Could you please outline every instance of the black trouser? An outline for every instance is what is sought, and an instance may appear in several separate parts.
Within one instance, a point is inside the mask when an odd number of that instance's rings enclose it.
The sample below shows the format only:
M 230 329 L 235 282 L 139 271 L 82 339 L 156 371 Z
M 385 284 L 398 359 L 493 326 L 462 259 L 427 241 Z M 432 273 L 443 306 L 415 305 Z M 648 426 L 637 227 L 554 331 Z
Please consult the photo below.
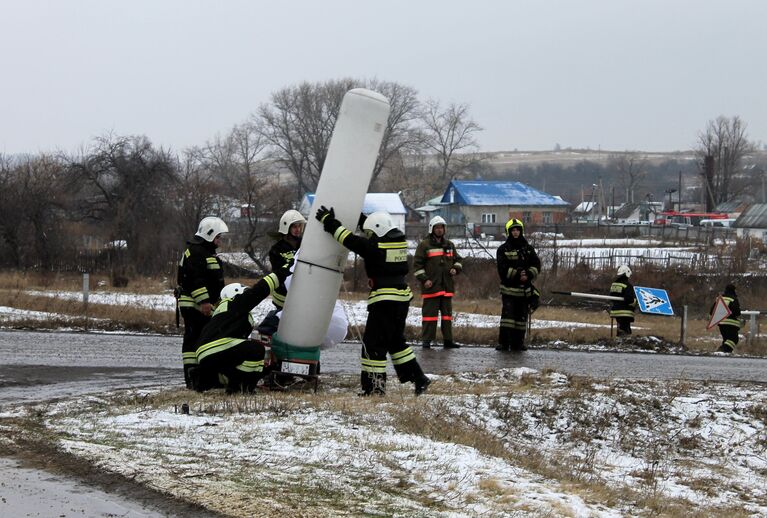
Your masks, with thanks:
M 204 327 L 210 320 L 210 317 L 206 316 L 198 310 L 192 307 L 181 307 L 180 312 L 184 321 L 184 334 L 182 348 L 182 358 L 183 362 L 185 383 L 187 388 L 191 388 L 191 381 L 189 377 L 189 368 L 197 367 L 196 351 L 197 343 Z
M 718 326 L 723 340 L 722 345 L 723 349 L 728 347 L 733 351 L 739 340 L 739 327 L 732 325 L 720 325 Z
M 502 306 L 501 319 L 499 333 L 499 345 L 504 348 L 510 350 L 515 349 L 519 350 L 524 348 L 524 342 L 526 331 L 529 309 L 529 302 L 527 297 L 523 294 L 518 296 L 502 294 Z
M 228 392 L 248 392 L 254 390 L 258 381 L 263 377 L 263 370 L 265 351 L 263 344 L 254 340 L 246 340 L 233 346 L 212 354 L 208 354 L 200 361 L 201 377 L 202 385 L 201 390 L 206 390 L 214 387 L 207 385 L 206 380 L 218 378 L 221 383 L 225 385 Z M 223 375 L 226 379 L 222 381 L 218 375 Z
M 404 331 L 410 302 L 383 301 L 368 305 L 368 316 L 363 337 L 363 345 L 361 355 L 361 382 L 363 393 L 385 392 L 386 374 L 386 358 L 387 352 L 391 357 L 394 368 L 400 382 L 414 382 L 424 376 L 422 371 L 411 348 L 405 342 Z
M 439 296 L 435 297 L 429 297 L 427 296 L 423 298 L 422 315 L 422 340 L 430 342 L 436 339 L 437 322 L 439 321 L 443 340 L 445 342 L 452 342 L 453 338 L 452 333 L 452 297 Z M 441 313 L 441 320 L 439 316 Z
M 615 317 L 617 325 L 617 336 L 632 335 L 631 324 L 634 320 L 632 317 Z

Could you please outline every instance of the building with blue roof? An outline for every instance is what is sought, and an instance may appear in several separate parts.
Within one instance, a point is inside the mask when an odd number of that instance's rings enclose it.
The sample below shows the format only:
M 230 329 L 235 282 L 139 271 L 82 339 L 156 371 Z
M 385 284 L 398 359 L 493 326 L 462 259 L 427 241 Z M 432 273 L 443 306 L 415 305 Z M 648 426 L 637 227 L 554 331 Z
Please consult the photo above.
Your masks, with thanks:
M 571 205 L 559 197 L 533 188 L 520 182 L 509 181 L 454 180 L 448 185 L 440 203 L 440 213 L 449 223 L 479 226 L 484 225 L 504 225 L 509 219 L 516 218 L 531 224 L 552 224 L 566 222 Z

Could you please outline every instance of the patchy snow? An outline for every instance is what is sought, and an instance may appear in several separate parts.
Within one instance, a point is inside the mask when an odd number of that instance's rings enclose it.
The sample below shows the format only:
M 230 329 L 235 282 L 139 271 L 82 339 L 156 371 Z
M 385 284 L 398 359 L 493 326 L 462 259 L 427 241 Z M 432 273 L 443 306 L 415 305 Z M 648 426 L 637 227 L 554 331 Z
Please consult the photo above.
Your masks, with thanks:
M 294 514 L 311 500 L 313 515 L 323 516 L 371 514 L 393 516 L 616 516 L 675 513 L 763 516 L 767 511 L 767 394 L 760 385 L 741 384 L 572 379 L 561 373 L 543 373 L 530 369 L 503 369 L 493 372 L 436 376 L 428 395 L 414 399 L 409 389 L 393 386 L 385 398 L 356 398 L 346 379 L 324 380 L 321 394 L 271 393 L 226 397 L 217 392 L 199 395 L 181 392 L 129 391 L 27 407 L 31 416 L 44 411 L 46 426 L 58 436 L 63 450 L 90 460 L 100 469 L 116 472 L 174 496 L 238 516 L 261 514 Z M 190 416 L 174 412 L 173 401 L 190 401 Z
M 99 292 L 89 294 L 89 304 L 132 305 L 150 309 L 171 311 L 175 309 L 175 300 L 172 294 L 160 295 L 134 294 L 121 292 Z M 488 328 L 498 328 L 500 316 L 474 313 L 454 312 L 453 327 Z M 350 325 L 364 325 L 367 318 L 367 301 L 348 301 L 341 301 L 346 312 Z M 533 319 L 531 326 L 535 329 L 552 328 L 610 328 L 609 324 L 604 325 L 562 321 Z M 59 315 L 53 313 L 31 312 L 9 308 L 0 308 L 0 322 L 6 318 L 30 318 L 49 319 Z M 29 290 L 26 294 L 69 300 L 82 300 L 82 293 L 71 291 L 55 291 Z M 268 301 L 264 301 L 252 311 L 255 321 L 259 322 L 275 307 Z M 421 326 L 421 307 L 412 303 L 407 318 L 407 325 Z M 15 316 L 17 311 L 25 317 Z

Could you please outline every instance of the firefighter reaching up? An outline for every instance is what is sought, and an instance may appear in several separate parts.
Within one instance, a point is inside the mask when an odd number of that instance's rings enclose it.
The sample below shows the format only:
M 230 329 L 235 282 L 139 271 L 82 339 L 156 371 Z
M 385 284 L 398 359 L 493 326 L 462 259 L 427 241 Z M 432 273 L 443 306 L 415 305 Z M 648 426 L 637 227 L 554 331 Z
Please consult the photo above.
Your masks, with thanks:
M 252 392 L 263 375 L 265 349 L 262 343 L 249 338 L 255 324 L 251 311 L 277 288 L 284 284 L 285 277 L 291 273 L 283 268 L 264 277 L 250 288 L 238 283 L 229 284 L 221 290 L 220 301 L 210 321 L 203 330 L 195 351 L 198 366 L 191 369 L 190 376 L 194 389 L 201 392 L 217 386 L 210 383 L 213 378 L 226 388 L 227 393 L 242 392 Z
M 316 219 L 322 222 L 325 231 L 341 244 L 363 258 L 370 288 L 368 299 L 368 316 L 362 341 L 361 364 L 361 377 L 362 395 L 385 394 L 387 351 L 390 356 L 400 383 L 414 382 L 416 395 L 424 393 L 431 381 L 423 372 L 412 349 L 405 342 L 404 332 L 409 305 L 413 295 L 405 279 L 408 272 L 407 253 L 407 244 L 404 233 L 394 224 L 390 215 L 385 212 L 375 212 L 366 218 L 361 218 L 364 237 L 354 235 L 337 220 L 333 208 L 321 207 L 316 214 Z

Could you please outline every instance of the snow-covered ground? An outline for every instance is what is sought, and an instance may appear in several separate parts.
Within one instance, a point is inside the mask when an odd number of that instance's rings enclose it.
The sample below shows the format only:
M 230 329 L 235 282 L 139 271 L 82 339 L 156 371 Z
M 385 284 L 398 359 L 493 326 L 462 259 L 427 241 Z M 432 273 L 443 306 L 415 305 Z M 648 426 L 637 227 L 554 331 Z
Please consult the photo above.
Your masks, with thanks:
M 89 293 L 89 304 L 130 305 L 150 309 L 171 311 L 175 309 L 175 300 L 172 294 L 160 295 L 135 294 L 120 292 L 97 291 Z M 494 328 L 499 326 L 499 316 L 474 313 L 455 312 L 453 324 L 455 327 Z M 341 301 L 350 324 L 364 325 L 367 318 L 367 305 L 364 301 Z M 26 311 L 0 306 L 0 322 L 6 319 L 19 318 L 46 320 L 51 318 L 52 313 Z M 609 328 L 609 325 L 604 325 L 536 319 L 531 323 L 534 329 L 566 327 L 571 328 L 580 327 Z M 30 290 L 25 294 L 77 301 L 82 301 L 83 293 L 71 291 L 54 291 Z M 274 307 L 268 299 L 252 310 L 255 322 L 260 322 Z M 421 308 L 416 305 L 410 305 L 407 321 L 407 325 L 421 326 Z
M 417 516 L 547 516 L 606 517 L 655 515 L 764 516 L 767 512 L 767 395 L 762 386 L 706 383 L 571 379 L 560 373 L 542 373 L 526 369 L 503 369 L 493 372 L 435 377 L 429 394 L 415 399 L 408 388 L 392 387 L 385 398 L 357 398 L 353 393 L 354 379 L 324 380 L 322 393 L 268 393 L 227 397 L 214 393 L 199 395 L 170 391 L 131 391 L 9 409 L 0 414 L 0 425 L 41 417 L 60 449 L 87 459 L 100 469 L 115 472 L 169 494 L 235 516 L 274 515 L 336 516 L 341 515 Z M 180 401 L 190 401 L 190 415 L 176 412 Z

